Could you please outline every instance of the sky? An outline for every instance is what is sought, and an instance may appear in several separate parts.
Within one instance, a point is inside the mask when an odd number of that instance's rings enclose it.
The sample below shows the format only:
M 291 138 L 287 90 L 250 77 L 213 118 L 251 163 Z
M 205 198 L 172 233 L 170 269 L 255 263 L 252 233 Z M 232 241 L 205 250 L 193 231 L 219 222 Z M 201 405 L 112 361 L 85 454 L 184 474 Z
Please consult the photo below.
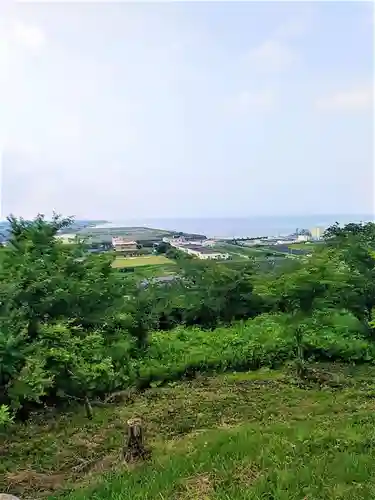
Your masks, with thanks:
M 10 3 L 0 1 L 0 90 L 1 218 L 11 213 L 25 218 L 54 211 L 79 218 L 118 220 L 147 217 L 233 217 L 237 216 L 374 213 L 374 8 L 371 2 L 252 2 L 76 3 L 72 2 Z

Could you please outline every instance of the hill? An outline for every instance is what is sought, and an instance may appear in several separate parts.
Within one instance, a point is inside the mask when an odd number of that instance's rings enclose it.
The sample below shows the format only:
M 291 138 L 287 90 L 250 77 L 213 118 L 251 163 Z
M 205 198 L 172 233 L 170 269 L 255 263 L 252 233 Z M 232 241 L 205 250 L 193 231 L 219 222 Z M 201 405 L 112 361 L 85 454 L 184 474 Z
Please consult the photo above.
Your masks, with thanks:
M 55 499 L 80 500 L 88 498 L 103 500 L 125 498 L 138 499 L 208 499 L 255 500 L 266 498 L 282 500 L 299 499 L 371 499 L 375 490 L 375 477 L 373 473 L 375 464 L 374 367 L 352 367 L 336 364 L 315 364 L 315 372 L 321 376 L 314 381 L 300 382 L 287 370 L 262 370 L 251 373 L 235 373 L 212 377 L 200 376 L 193 381 L 174 383 L 164 387 L 155 387 L 129 397 L 126 401 L 95 407 L 93 420 L 88 422 L 80 409 L 57 415 L 46 415 L 40 421 L 40 415 L 27 426 L 20 426 L 8 436 L 2 448 L 3 456 L 0 467 L 1 487 L 17 493 L 24 498 L 40 498 L 49 493 Z M 127 419 L 134 416 L 143 417 L 146 429 L 146 442 L 153 452 L 150 462 L 129 467 L 122 460 L 122 450 Z
M 10 242 L 0 253 L 0 488 L 26 499 L 44 498 L 118 500 L 126 496 L 137 499 L 295 499 L 371 499 L 375 491 L 374 461 L 375 287 L 375 223 L 328 227 L 322 245 L 304 258 L 283 258 L 283 263 L 262 269 L 252 257 L 232 263 L 207 262 L 177 254 L 173 256 L 176 279 L 160 280 L 144 279 L 148 284 L 140 286 L 140 275 L 114 269 L 114 254 L 92 255 L 84 245 L 65 245 L 55 235 L 72 223 L 56 215 L 51 222 L 38 215 L 33 222 L 10 218 Z M 128 418 L 143 418 L 149 454 L 141 454 L 135 462 L 125 461 L 123 451 Z

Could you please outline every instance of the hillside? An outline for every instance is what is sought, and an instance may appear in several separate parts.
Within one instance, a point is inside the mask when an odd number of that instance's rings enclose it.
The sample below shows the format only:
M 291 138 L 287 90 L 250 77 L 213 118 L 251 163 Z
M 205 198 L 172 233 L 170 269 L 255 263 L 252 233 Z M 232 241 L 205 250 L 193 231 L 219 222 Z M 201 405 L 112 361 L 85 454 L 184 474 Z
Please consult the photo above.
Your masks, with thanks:
M 262 370 L 251 373 L 235 373 L 212 377 L 201 376 L 190 382 L 174 383 L 162 388 L 154 387 L 119 403 L 95 407 L 93 420 L 89 422 L 79 408 L 62 414 L 37 415 L 27 427 L 19 426 L 9 435 L 2 448 L 2 459 L 0 467 L 1 489 L 9 489 L 25 498 L 43 498 L 45 494 L 57 495 L 55 499 L 78 500 L 93 498 L 101 500 L 125 498 L 138 499 L 229 499 L 233 500 L 271 498 L 281 500 L 300 499 L 371 499 L 375 491 L 374 465 L 375 425 L 374 409 L 375 371 L 373 367 L 351 367 L 335 364 L 315 365 L 316 380 L 300 383 L 289 370 Z M 128 467 L 121 457 L 127 419 L 134 416 L 143 417 L 147 431 L 146 442 L 153 452 L 149 463 Z
M 20 495 L 23 500 L 45 497 L 75 500 L 86 498 L 121 500 L 125 495 L 137 499 L 276 499 L 371 499 L 375 490 L 374 460 L 375 288 L 375 223 L 328 227 L 322 243 L 309 257 L 285 259 L 279 265 L 262 268 L 252 257 L 232 263 L 207 262 L 177 254 L 158 258 L 175 268 L 177 279 L 157 280 L 147 277 L 145 286 L 140 286 L 140 275 L 116 270 L 114 254 L 91 255 L 84 245 L 65 245 L 55 235 L 72 222 L 57 216 L 50 222 L 39 216 L 31 222 L 10 217 L 10 243 L 0 249 L 0 482 L 2 490 Z M 129 417 L 143 418 L 149 455 L 135 454 L 135 463 L 124 459 L 123 450 Z

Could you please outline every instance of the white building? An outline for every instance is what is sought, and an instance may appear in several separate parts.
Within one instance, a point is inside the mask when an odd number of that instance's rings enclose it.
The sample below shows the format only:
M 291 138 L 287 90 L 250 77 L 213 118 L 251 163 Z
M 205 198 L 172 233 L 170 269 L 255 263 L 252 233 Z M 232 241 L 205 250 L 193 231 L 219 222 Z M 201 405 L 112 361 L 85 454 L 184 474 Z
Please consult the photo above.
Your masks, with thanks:
M 326 230 L 322 227 L 315 227 L 310 230 L 313 239 L 316 240 L 320 240 L 322 237 L 325 231 Z
M 203 260 L 226 260 L 230 258 L 229 253 L 225 253 L 216 251 L 204 246 L 200 245 L 195 245 L 190 244 L 186 245 L 183 245 L 175 247 L 179 250 Z
M 310 240 L 312 238 L 308 235 L 302 234 L 297 236 L 297 241 L 300 242 L 305 242 Z
M 112 244 L 115 250 L 115 251 L 130 252 L 136 251 L 138 249 L 137 242 L 132 240 L 129 240 L 123 237 L 113 237 L 112 240 Z

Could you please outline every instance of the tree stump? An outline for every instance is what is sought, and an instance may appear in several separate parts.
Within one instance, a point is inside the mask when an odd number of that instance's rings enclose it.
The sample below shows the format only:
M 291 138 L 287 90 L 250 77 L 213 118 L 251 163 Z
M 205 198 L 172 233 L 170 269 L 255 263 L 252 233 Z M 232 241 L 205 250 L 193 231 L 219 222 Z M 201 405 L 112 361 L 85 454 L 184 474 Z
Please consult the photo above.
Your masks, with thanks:
M 20 500 L 19 498 L 9 494 L 1 493 L 0 494 L 0 500 Z
M 128 426 L 126 442 L 124 448 L 124 458 L 126 462 L 134 462 L 140 460 L 144 460 L 150 457 L 150 450 L 146 449 L 144 445 L 144 440 L 142 422 L 140 418 L 134 418 L 127 421 L 127 426 Z

